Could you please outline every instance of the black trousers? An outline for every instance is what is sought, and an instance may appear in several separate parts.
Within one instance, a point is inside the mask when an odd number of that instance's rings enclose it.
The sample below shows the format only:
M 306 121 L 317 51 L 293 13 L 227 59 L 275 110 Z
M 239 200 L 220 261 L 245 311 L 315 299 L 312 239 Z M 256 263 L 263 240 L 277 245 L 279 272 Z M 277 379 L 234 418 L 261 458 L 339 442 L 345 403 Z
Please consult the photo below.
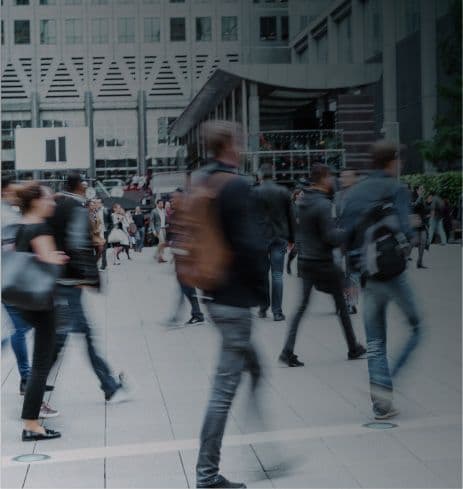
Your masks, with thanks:
M 298 328 L 304 314 L 308 306 L 312 289 L 314 286 L 318 289 L 329 294 L 333 297 L 336 307 L 339 312 L 340 321 L 349 351 L 354 351 L 357 345 L 357 342 L 348 311 L 343 291 L 343 271 L 332 262 L 311 261 L 305 260 L 299 260 L 298 264 L 299 274 L 303 282 L 302 300 L 291 322 L 283 352 L 287 354 L 293 353 L 295 345 Z
M 55 345 L 55 331 L 54 310 L 50 311 L 20 311 L 21 315 L 27 323 L 31 325 L 35 330 L 34 347 L 31 371 L 27 382 L 22 411 L 22 419 L 29 420 L 37 420 L 39 416 L 41 406 L 45 390 L 47 378 L 52 365 Z

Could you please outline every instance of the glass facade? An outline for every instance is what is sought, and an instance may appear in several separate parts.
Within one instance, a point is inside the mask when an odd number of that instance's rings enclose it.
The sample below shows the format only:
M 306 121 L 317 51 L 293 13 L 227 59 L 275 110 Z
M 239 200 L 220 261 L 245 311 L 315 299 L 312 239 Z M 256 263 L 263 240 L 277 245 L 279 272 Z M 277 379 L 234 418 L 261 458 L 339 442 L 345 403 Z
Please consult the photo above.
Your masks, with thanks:
M 56 44 L 56 20 L 46 19 L 40 19 L 40 43 L 45 45 L 49 45 Z
M 123 18 L 118 18 L 118 43 L 135 43 L 135 19 L 133 18 L 121 17 Z
M 238 41 L 238 16 L 224 16 L 221 18 L 222 28 L 222 41 Z
M 147 43 L 160 42 L 160 17 L 144 17 L 144 42 Z
M 196 17 L 196 41 L 211 41 L 212 37 L 212 28 L 211 17 Z
M 108 19 L 104 18 L 94 18 L 91 23 L 92 29 L 92 44 L 104 44 L 108 43 L 109 39 L 109 26 Z
M 83 28 L 82 19 L 65 19 L 65 40 L 66 44 L 81 44 L 83 41 Z

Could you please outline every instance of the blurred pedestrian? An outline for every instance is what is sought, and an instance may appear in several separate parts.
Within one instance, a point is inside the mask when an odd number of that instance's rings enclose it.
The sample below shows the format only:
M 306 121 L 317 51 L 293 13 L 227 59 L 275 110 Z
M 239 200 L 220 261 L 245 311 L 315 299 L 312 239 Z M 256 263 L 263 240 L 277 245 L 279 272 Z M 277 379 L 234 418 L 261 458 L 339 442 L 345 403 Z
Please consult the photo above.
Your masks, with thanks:
M 58 281 L 56 314 L 57 330 L 57 336 L 55 360 L 63 348 L 69 333 L 79 333 L 84 335 L 86 341 L 88 357 L 95 374 L 98 378 L 106 401 L 119 401 L 126 396 L 126 385 L 123 373 L 119 374 L 117 378 L 112 375 L 110 368 L 95 348 L 93 332 L 84 312 L 82 301 L 82 293 L 84 286 L 94 290 L 99 290 L 100 282 L 98 270 L 91 237 L 91 231 L 87 213 L 84 207 L 85 201 L 85 191 L 81 183 L 81 175 L 72 173 L 67 178 L 67 190 L 57 200 L 56 212 L 50 222 L 54 232 L 58 250 L 64 251 L 70 258 L 61 277 Z
M 429 224 L 429 228 L 428 245 L 431 245 L 433 243 L 434 235 L 436 231 L 439 235 L 440 239 L 440 244 L 443 245 L 447 244 L 447 239 L 444 228 L 443 221 L 444 204 L 443 201 L 439 195 L 433 191 L 431 191 L 428 196 L 427 202 L 430 206 L 430 211 L 431 211 Z
M 97 263 L 99 261 L 104 251 L 105 241 L 103 234 L 104 234 L 103 227 L 103 222 L 100 215 L 97 202 L 93 199 L 88 202 L 89 217 L 91 229 L 92 241 L 97 259 Z
M 298 214 L 299 210 L 298 207 L 301 200 L 303 196 L 303 188 L 298 188 L 293 191 L 291 198 L 293 209 L 294 218 L 295 224 L 295 238 L 296 242 L 294 247 L 289 251 L 287 262 L 287 272 L 290 276 L 291 272 L 291 265 L 293 261 L 297 255 L 297 236 Z
M 393 379 L 405 365 L 418 343 L 421 327 L 421 318 L 416 305 L 413 292 L 405 270 L 407 261 L 407 245 L 413 234 L 409 224 L 409 212 L 410 206 L 408 190 L 396 180 L 401 164 L 397 151 L 396 144 L 385 141 L 380 141 L 372 146 L 372 156 L 374 171 L 347 194 L 341 220 L 342 224 L 348 233 L 353 251 L 359 250 L 359 261 L 365 282 L 363 291 L 364 305 L 364 320 L 368 346 L 368 365 L 373 411 L 376 419 L 386 419 L 399 414 L 393 404 Z M 391 370 L 388 363 L 386 310 L 391 301 L 396 303 L 407 318 L 410 330 L 409 337 Z
M 443 198 L 443 202 L 442 217 L 443 225 L 446 237 L 446 242 L 448 242 L 450 238 L 452 230 L 453 225 L 452 222 L 452 208 L 451 206 L 448 198 Z
M 156 207 L 151 211 L 150 218 L 150 225 L 153 231 L 153 233 L 159 240 L 155 257 L 159 263 L 165 263 L 167 262 L 164 257 L 164 250 L 166 246 L 166 215 L 164 207 L 164 203 L 162 199 L 158 199 L 156 202 Z
M 137 230 L 136 233 L 136 246 L 135 248 L 137 252 L 141 253 L 144 245 L 145 235 L 145 218 L 139 206 L 135 207 L 135 212 L 133 216 L 133 220 Z
M 291 367 L 300 367 L 304 365 L 294 353 L 296 338 L 299 325 L 308 306 L 311 293 L 313 287 L 330 294 L 334 300 L 348 348 L 348 359 L 353 360 L 359 358 L 366 353 L 365 348 L 357 342 L 346 304 L 343 291 L 344 279 L 342 271 L 333 261 L 333 249 L 341 246 L 345 239 L 345 232 L 335 226 L 335 222 L 332 216 L 332 206 L 329 197 L 333 189 L 334 182 L 329 167 L 324 165 L 317 165 L 312 168 L 311 177 L 312 185 L 304 191 L 304 195 L 299 208 L 299 221 L 298 238 L 299 242 L 298 257 L 298 272 L 302 280 L 302 300 L 291 322 L 284 347 L 279 357 L 280 361 Z
M 214 200 L 218 215 L 218 225 L 225 240 L 224 244 L 231 253 L 231 262 L 220 283 L 211 290 L 205 291 L 205 296 L 212 298 L 207 304 L 209 315 L 221 334 L 221 350 L 211 394 L 200 437 L 200 447 L 196 469 L 197 487 L 203 488 L 210 487 L 246 487 L 244 483 L 232 483 L 219 474 L 219 466 L 222 441 L 229 412 L 242 376 L 242 372 L 248 370 L 251 374 L 255 387 L 260 377 L 260 365 L 257 354 L 251 339 L 252 316 L 249 308 L 261 304 L 264 272 L 263 260 L 265 249 L 256 233 L 250 210 L 251 189 L 244 179 L 234 174 L 239 166 L 241 147 L 236 125 L 230 122 L 218 121 L 204 125 L 204 134 L 207 146 L 213 158 L 200 175 L 198 185 L 205 185 L 214 189 L 221 182 Z
M 415 229 L 416 231 L 415 242 L 418 249 L 418 253 L 417 268 L 423 269 L 428 268 L 423 263 L 424 252 L 427 244 L 427 221 L 430 210 L 425 198 L 425 190 L 423 185 L 420 185 L 416 190 L 416 199 L 413 201 L 412 208 L 413 213 L 416 217 Z
M 22 434 L 22 441 L 34 441 L 52 439 L 60 437 L 60 433 L 42 426 L 39 421 L 39 417 L 53 417 L 60 414 L 43 402 L 47 378 L 52 365 L 55 343 L 55 319 L 53 307 L 49 310 L 34 311 L 28 310 L 20 310 L 21 315 L 25 322 L 35 328 L 34 348 L 32 368 L 28 377 L 24 397 L 22 416 L 24 427 Z M 16 236 L 15 243 L 16 251 L 34 253 L 39 261 L 63 266 L 69 258 L 61 251 L 57 251 L 52 231 L 45 220 L 53 215 L 55 204 L 51 190 L 33 182 L 19 189 L 18 194 L 22 217 Z

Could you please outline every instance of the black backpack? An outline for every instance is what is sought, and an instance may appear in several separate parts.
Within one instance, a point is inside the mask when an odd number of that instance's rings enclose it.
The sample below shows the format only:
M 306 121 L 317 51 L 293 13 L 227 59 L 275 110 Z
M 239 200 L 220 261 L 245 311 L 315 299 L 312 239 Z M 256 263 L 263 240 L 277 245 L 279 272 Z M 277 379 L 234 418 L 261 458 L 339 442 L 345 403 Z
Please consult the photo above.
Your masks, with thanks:
M 401 230 L 398 215 L 391 199 L 385 199 L 366 212 L 356 229 L 356 248 L 349 253 L 350 263 L 353 268 L 361 273 L 364 280 L 368 278 L 385 281 L 390 279 L 402 273 L 406 267 L 409 244 L 407 239 Z

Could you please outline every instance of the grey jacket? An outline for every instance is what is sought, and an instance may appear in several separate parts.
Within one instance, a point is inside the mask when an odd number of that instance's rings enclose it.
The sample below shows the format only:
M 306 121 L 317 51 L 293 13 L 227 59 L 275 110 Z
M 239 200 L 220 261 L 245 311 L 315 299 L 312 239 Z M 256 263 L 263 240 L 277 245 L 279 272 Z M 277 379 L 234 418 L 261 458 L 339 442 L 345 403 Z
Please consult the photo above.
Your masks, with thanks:
M 254 188 L 254 194 L 256 209 L 256 220 L 264 238 L 269 242 L 278 238 L 294 243 L 295 239 L 295 220 L 293 207 L 290 195 L 287 189 L 277 184 L 270 180 L 264 180 L 261 185 Z
M 333 261 L 333 249 L 341 245 L 345 238 L 345 233 L 343 230 L 336 228 L 335 222 L 332 216 L 332 204 L 326 193 L 309 188 L 304 190 L 304 195 L 299 204 L 298 221 L 298 252 L 300 260 Z

